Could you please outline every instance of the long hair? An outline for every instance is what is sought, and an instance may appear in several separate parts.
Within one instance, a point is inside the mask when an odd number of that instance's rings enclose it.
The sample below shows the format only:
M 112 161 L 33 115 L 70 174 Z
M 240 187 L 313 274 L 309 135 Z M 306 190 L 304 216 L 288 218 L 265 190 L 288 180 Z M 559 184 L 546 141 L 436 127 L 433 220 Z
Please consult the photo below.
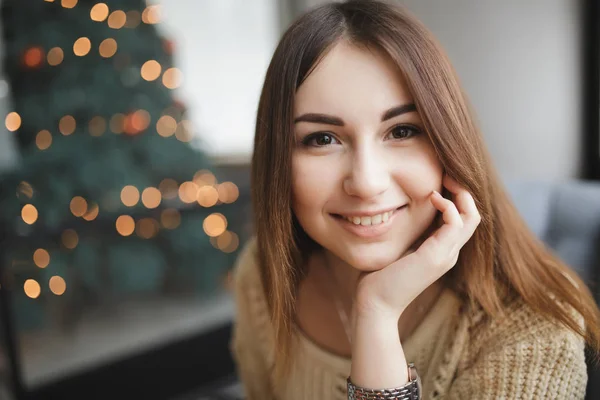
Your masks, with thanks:
M 296 291 L 303 272 L 303 264 L 311 242 L 296 221 L 292 211 L 291 164 L 294 137 L 293 130 L 294 97 L 298 88 L 319 62 L 337 42 L 346 41 L 352 45 L 380 50 L 395 63 L 403 76 L 412 95 L 428 136 L 446 172 L 466 188 L 473 196 L 482 219 L 478 229 L 461 250 L 457 266 L 449 273 L 453 287 L 466 301 L 480 305 L 490 317 L 501 314 L 507 296 L 517 296 L 538 313 L 580 335 L 597 354 L 600 347 L 599 313 L 593 297 L 579 278 L 532 234 L 520 216 L 496 174 L 457 77 L 446 55 L 429 31 L 417 20 L 401 8 L 379 1 L 351 0 L 343 3 L 331 3 L 312 10 L 295 21 L 282 37 L 268 68 L 258 107 L 251 175 L 252 193 L 259 265 L 274 329 L 275 343 L 275 376 L 284 377 L 288 370 L 292 344 Z M 585 328 L 566 306 L 557 307 L 557 300 L 569 306 L 584 318 Z

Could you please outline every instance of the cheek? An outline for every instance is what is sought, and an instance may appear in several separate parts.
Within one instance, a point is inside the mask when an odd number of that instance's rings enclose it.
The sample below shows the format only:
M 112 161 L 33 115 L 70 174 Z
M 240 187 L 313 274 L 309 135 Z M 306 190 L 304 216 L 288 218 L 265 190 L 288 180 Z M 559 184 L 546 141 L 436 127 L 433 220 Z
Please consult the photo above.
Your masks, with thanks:
M 293 203 L 294 212 L 299 216 L 308 210 L 320 209 L 324 206 L 334 185 L 333 182 L 333 174 L 325 164 L 314 159 L 308 160 L 301 156 L 298 156 L 293 158 L 292 167 L 292 185 Z
M 394 171 L 394 178 L 398 184 L 402 187 L 411 200 L 417 202 L 429 201 L 429 196 L 433 190 L 442 191 L 443 166 L 431 148 L 421 152 L 412 157 L 406 157 L 401 167 Z

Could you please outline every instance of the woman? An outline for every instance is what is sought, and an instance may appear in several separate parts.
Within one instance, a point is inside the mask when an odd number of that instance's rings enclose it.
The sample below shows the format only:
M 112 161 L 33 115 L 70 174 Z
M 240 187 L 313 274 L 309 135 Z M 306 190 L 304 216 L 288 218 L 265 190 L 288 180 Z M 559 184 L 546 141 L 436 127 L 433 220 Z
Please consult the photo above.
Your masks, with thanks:
M 584 352 L 586 341 L 595 352 L 599 347 L 598 309 L 582 281 L 531 235 L 501 186 L 450 63 L 429 32 L 405 11 L 379 1 L 350 1 L 325 5 L 301 17 L 285 32 L 268 69 L 258 109 L 252 176 L 256 237 L 245 247 L 236 266 L 235 281 L 238 313 L 231 346 L 249 399 L 327 399 L 366 398 L 369 389 L 397 389 L 394 395 L 373 395 L 367 398 L 480 399 L 583 399 L 587 379 Z

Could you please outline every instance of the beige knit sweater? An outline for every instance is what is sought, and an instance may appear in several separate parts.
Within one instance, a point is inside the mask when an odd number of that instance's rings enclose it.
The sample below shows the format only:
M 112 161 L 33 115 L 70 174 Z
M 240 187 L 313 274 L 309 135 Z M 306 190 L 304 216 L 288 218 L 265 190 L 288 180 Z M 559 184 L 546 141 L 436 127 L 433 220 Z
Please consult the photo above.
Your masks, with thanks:
M 490 321 L 480 311 L 465 307 L 452 291 L 446 290 L 422 322 L 408 339 L 403 342 L 406 359 L 415 363 L 423 382 L 424 399 L 511 399 L 553 399 L 568 400 L 584 398 L 587 379 L 583 340 L 569 331 L 545 320 L 518 301 L 511 306 L 503 319 Z M 296 331 L 299 346 L 293 352 L 293 368 L 288 380 L 282 384 L 276 384 L 268 372 L 274 361 L 274 339 L 265 296 L 255 259 L 256 245 L 251 240 L 241 253 L 235 269 L 234 280 L 237 314 L 231 348 L 248 400 L 346 400 L 346 379 L 350 372 L 351 360 L 326 351 L 313 342 L 300 331 Z

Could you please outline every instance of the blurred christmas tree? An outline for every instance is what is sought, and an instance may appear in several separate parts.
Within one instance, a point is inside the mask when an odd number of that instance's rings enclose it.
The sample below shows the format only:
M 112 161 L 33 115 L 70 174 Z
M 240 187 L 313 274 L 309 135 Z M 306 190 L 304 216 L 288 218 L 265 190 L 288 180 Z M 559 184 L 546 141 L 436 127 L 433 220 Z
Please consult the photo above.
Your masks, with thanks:
M 76 315 L 89 305 L 135 296 L 187 291 L 211 293 L 223 271 L 231 265 L 238 242 L 237 235 L 227 230 L 226 207 L 237 198 L 237 187 L 229 182 L 219 184 L 212 173 L 206 156 L 189 144 L 194 138 L 184 106 L 174 98 L 173 90 L 180 86 L 181 74 L 172 64 L 173 43 L 161 37 L 155 26 L 159 19 L 159 6 L 146 4 L 144 0 L 106 0 L 102 3 L 86 0 L 3 0 L 2 17 L 5 45 L 4 69 L 12 92 L 14 109 L 6 118 L 6 127 L 16 135 L 21 158 L 19 168 L 0 177 L 0 221 L 9 233 L 9 240 L 2 244 L 12 276 L 18 317 L 22 326 L 46 321 L 48 309 L 68 308 L 66 315 Z

